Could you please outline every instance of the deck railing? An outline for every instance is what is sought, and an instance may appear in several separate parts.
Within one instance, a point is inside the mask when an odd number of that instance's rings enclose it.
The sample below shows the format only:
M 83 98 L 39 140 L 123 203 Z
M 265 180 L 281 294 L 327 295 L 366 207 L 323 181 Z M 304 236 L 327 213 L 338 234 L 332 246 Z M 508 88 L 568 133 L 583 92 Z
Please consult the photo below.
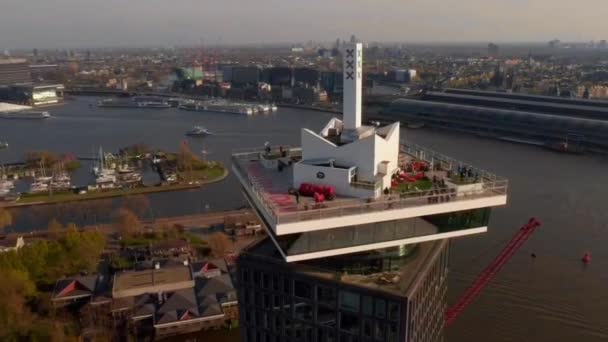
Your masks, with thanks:
M 435 165 L 440 162 L 442 170 L 451 171 L 460 166 L 469 169 L 478 176 L 477 181 L 467 183 L 467 185 L 478 184 L 477 186 L 438 187 L 426 190 L 418 190 L 387 194 L 375 199 L 343 198 L 333 201 L 327 201 L 321 204 L 299 204 L 277 207 L 266 196 L 267 194 L 260 182 L 250 175 L 245 168 L 245 163 L 252 161 L 259 161 L 267 151 L 259 148 L 236 151 L 232 156 L 233 166 L 239 177 L 247 183 L 244 184 L 262 206 L 265 212 L 273 222 L 270 224 L 280 224 L 339 217 L 415 207 L 444 202 L 467 200 L 507 194 L 509 181 L 486 171 L 469 165 L 446 156 L 410 143 L 403 143 L 400 152 Z M 296 158 L 301 157 L 301 148 L 283 148 L 283 151 L 287 151 L 287 156 Z M 279 152 L 279 147 L 273 146 L 270 153 Z M 364 186 L 373 186 L 367 182 Z

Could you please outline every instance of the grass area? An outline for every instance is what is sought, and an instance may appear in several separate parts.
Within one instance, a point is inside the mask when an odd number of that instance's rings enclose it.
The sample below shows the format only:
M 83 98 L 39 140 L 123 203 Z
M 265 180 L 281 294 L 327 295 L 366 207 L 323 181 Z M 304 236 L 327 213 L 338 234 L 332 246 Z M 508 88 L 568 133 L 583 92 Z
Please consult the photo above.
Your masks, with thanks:
M 199 180 L 199 184 L 192 184 L 182 183 L 170 184 L 159 186 L 140 187 L 129 189 L 121 189 L 102 191 L 91 191 L 84 194 L 76 194 L 72 192 L 55 192 L 51 195 L 46 193 L 38 194 L 23 194 L 17 202 L 9 206 L 15 206 L 31 204 L 46 204 L 107 198 L 150 193 L 168 191 L 175 191 L 189 189 L 212 182 L 221 180 L 227 174 L 227 170 L 221 166 L 200 170 L 192 171 L 191 178 L 184 178 L 187 179 Z
M 179 178 L 188 181 L 192 180 L 193 181 L 201 181 L 205 182 L 217 179 L 223 176 L 226 171 L 223 166 L 217 165 L 218 166 L 203 168 L 203 169 L 188 171 L 180 171 L 178 174 Z
M 406 182 L 400 183 L 397 187 L 392 190 L 400 193 L 401 192 L 407 192 L 421 190 L 426 190 L 431 189 L 433 184 L 431 180 L 426 178 L 410 183 Z

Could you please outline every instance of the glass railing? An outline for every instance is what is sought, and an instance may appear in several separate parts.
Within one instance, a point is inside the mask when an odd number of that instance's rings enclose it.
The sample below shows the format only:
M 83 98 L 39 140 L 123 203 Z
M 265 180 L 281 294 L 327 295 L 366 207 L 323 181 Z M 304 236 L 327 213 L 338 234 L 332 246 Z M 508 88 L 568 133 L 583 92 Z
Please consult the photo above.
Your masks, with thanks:
M 259 182 L 247 172 L 246 163 L 252 161 L 258 161 L 262 159 L 264 154 L 275 154 L 286 150 L 286 156 L 291 158 L 295 161 L 301 159 L 302 153 L 301 148 L 282 148 L 274 146 L 269 149 L 248 149 L 235 151 L 232 156 L 234 170 L 245 181 L 245 185 L 256 198 L 270 218 L 273 225 L 354 215 L 390 210 L 402 209 L 453 201 L 461 201 L 507 194 L 508 186 L 508 180 L 491 173 L 411 143 L 402 143 L 401 148 L 401 153 L 411 156 L 418 160 L 423 160 L 438 169 L 449 171 L 465 168 L 469 174 L 474 174 L 475 178 L 464 182 L 466 186 L 445 187 L 388 194 L 375 199 L 347 198 L 339 198 L 335 200 L 313 205 L 307 204 L 296 204 L 278 207 L 266 198 L 267 193 Z M 368 183 L 360 184 L 374 190 L 377 184 Z

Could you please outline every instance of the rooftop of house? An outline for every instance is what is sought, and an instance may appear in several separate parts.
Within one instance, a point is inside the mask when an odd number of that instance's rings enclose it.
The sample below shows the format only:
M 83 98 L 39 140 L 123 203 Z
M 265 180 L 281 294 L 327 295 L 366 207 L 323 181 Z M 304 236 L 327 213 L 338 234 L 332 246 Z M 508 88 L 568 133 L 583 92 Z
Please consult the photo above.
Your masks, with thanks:
M 55 285 L 52 296 L 53 301 L 71 300 L 73 299 L 89 297 L 96 298 L 99 300 L 104 297 L 109 287 L 108 278 L 102 275 L 91 275 L 87 276 L 79 276 L 66 278 L 58 280 Z
M 189 284 L 192 280 L 192 275 L 189 267 L 182 265 L 155 269 L 135 271 L 127 271 L 118 273 L 114 276 L 113 289 L 112 288 L 113 297 L 118 297 L 131 296 L 142 293 L 175 290 L 181 287 L 189 287 Z

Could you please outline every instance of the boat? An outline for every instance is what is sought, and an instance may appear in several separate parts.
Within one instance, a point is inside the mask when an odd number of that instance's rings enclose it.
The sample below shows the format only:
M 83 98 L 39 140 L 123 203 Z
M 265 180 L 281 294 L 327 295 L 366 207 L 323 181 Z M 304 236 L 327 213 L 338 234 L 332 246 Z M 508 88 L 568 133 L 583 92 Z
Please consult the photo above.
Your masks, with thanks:
M 557 152 L 572 154 L 584 154 L 585 150 L 581 145 L 568 143 L 568 141 L 563 141 L 561 142 L 547 143 L 543 146 L 546 148 Z
M 579 134 L 568 134 L 564 139 L 556 142 L 554 141 L 550 141 L 545 143 L 544 147 L 551 150 L 563 153 L 574 154 L 584 154 L 585 150 L 583 142 L 584 140 L 584 136 Z
M 9 144 L 6 142 L 0 142 L 0 149 L 5 149 L 9 147 Z
M 258 110 L 253 106 L 241 103 L 232 103 L 225 101 L 215 101 L 210 101 L 196 102 L 192 101 L 184 102 L 178 106 L 179 109 L 193 111 L 207 112 L 226 113 L 232 114 L 253 115 Z
M 49 190 L 49 185 L 48 183 L 40 182 L 35 182 L 30 185 L 30 193 L 35 193 L 48 192 Z
M 9 111 L 7 112 L 0 112 L 0 118 L 7 119 L 31 119 L 35 120 L 38 119 L 46 119 L 51 116 L 49 112 L 45 111 Z
M 200 137 L 205 136 L 213 134 L 206 129 L 206 128 L 199 126 L 194 126 L 191 130 L 187 131 L 186 134 L 187 136 L 196 137 Z
M 123 108 L 154 108 L 158 109 L 171 108 L 171 104 L 162 100 L 150 99 L 134 98 L 130 100 L 118 99 L 104 99 L 98 101 L 98 107 Z
M 196 103 L 188 101 L 189 102 L 183 102 L 178 105 L 178 109 L 184 110 L 195 111 L 197 110 L 197 106 Z
M 18 193 L 12 193 L 4 194 L 4 195 L 0 193 L 0 202 L 15 202 L 19 200 L 20 198 L 20 194 Z
M 167 108 L 171 108 L 171 106 L 169 103 L 162 101 L 159 102 L 155 101 L 145 101 L 143 102 L 137 102 L 138 107 L 141 108 L 157 108 L 162 109 Z

